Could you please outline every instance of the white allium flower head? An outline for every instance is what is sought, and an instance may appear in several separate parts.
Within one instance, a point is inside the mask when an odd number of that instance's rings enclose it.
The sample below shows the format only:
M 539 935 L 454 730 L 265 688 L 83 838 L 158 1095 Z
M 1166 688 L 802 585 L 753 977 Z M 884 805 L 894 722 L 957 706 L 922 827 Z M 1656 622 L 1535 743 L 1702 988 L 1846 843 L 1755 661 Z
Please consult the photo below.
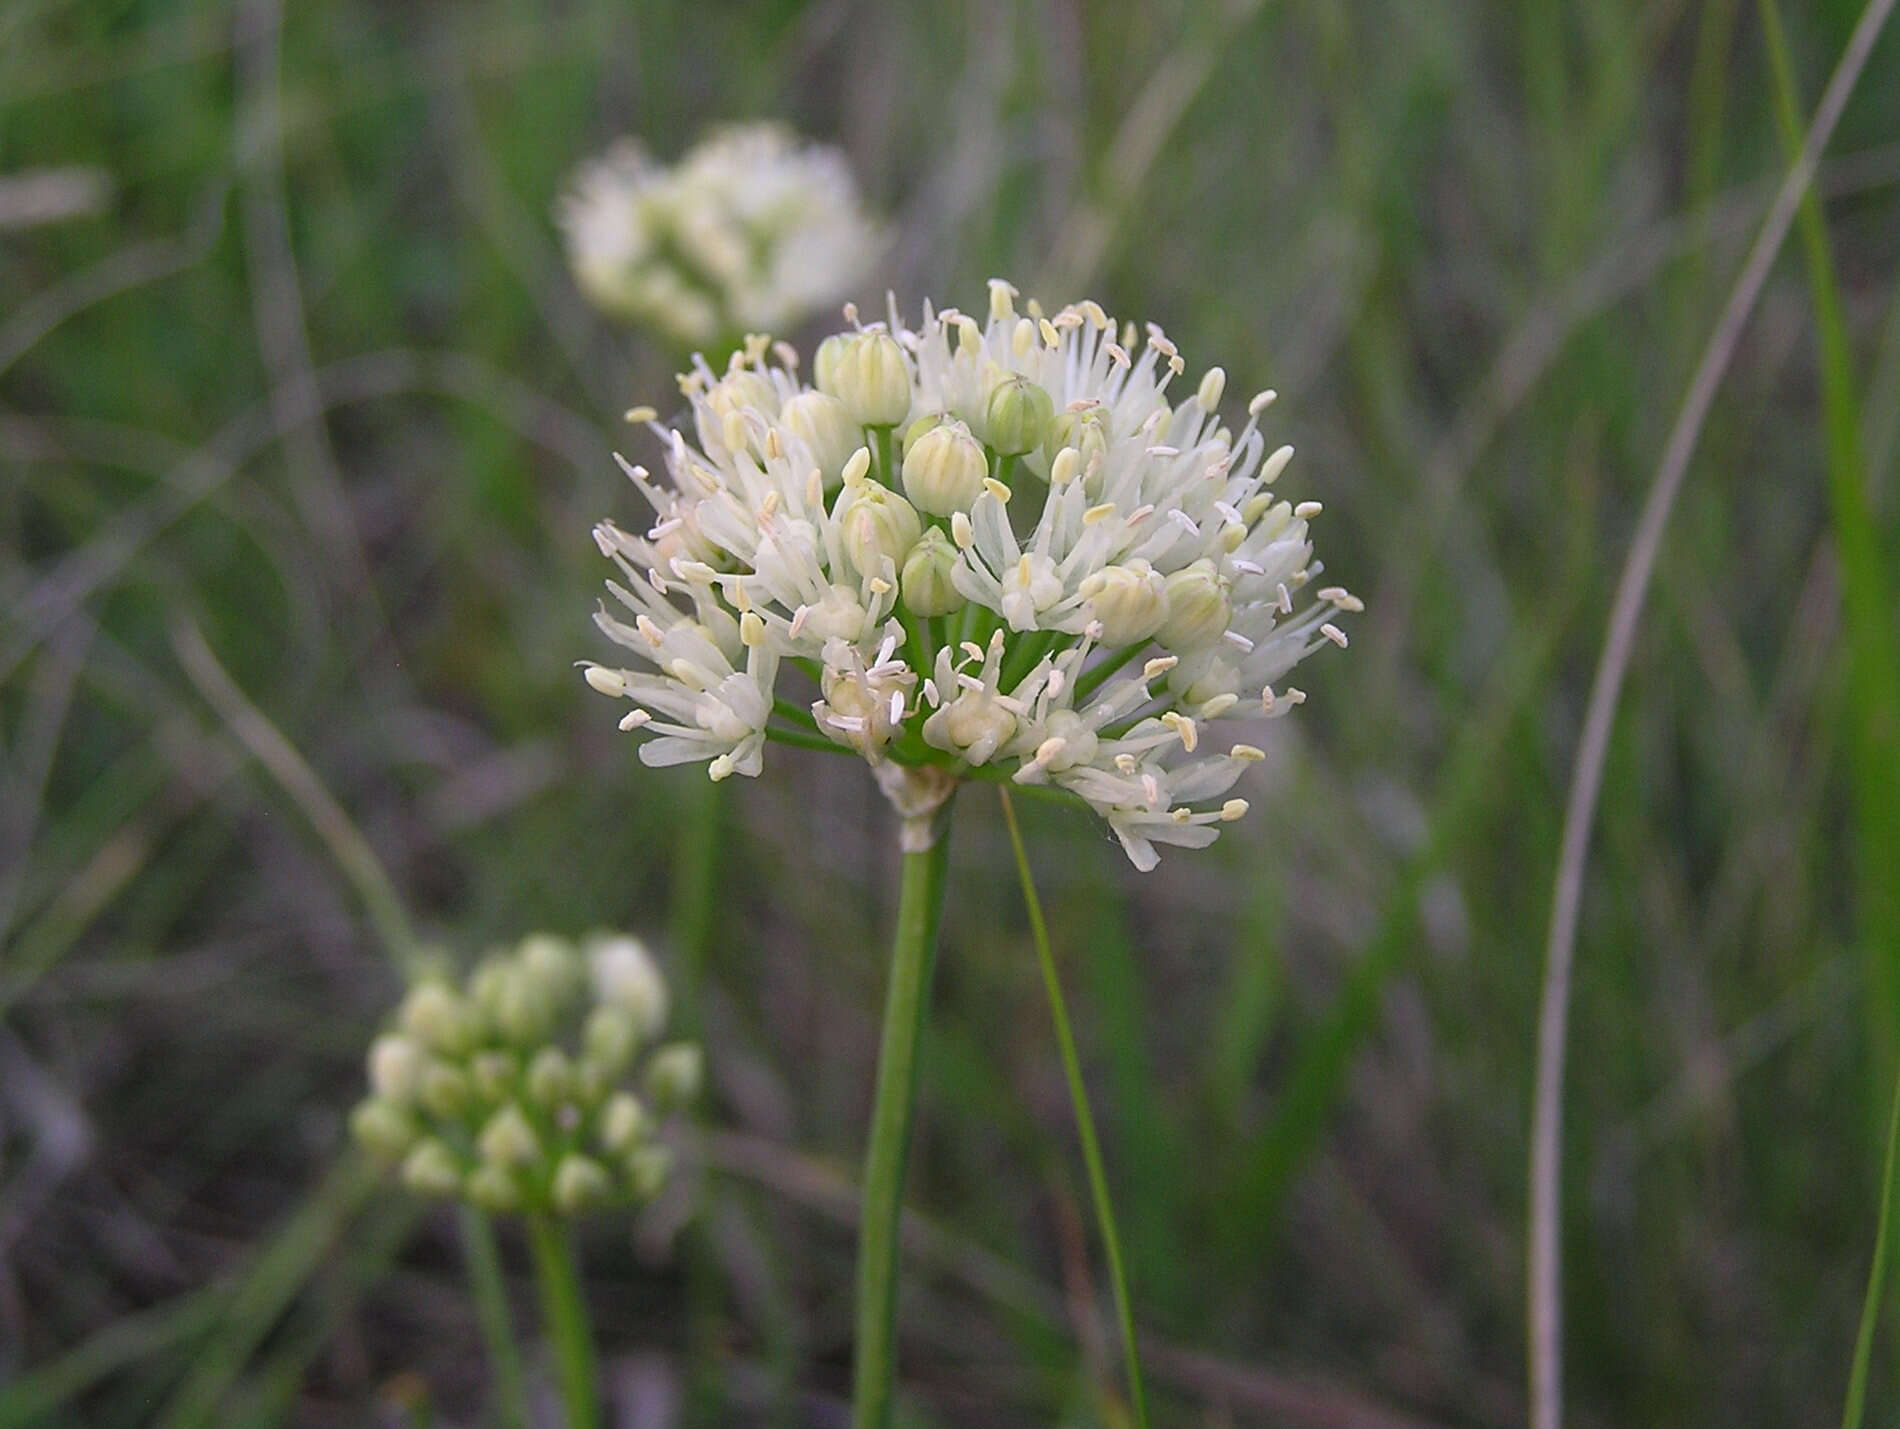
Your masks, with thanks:
M 586 297 L 607 312 L 657 329 L 685 348 L 761 328 L 785 330 L 861 284 L 883 248 L 883 236 L 861 202 L 849 165 L 840 150 L 800 140 L 787 126 L 767 122 L 718 128 L 670 168 L 657 164 L 636 140 L 624 139 L 578 168 L 556 209 L 574 274 Z
M 1335 619 L 1363 608 L 1343 587 L 1321 587 L 1308 529 L 1321 504 L 1275 494 L 1293 450 L 1269 450 L 1259 424 L 1274 394 L 1254 397 L 1237 432 L 1219 418 L 1226 374 L 1212 367 L 1178 403 L 1168 393 L 1186 363 L 1159 327 L 1118 326 L 1092 301 L 1049 314 L 993 281 L 986 320 L 926 306 L 920 328 L 845 314 L 851 330 L 820 345 L 814 389 L 801 382 L 796 351 L 756 335 L 718 373 L 701 359 L 681 379 L 693 435 L 648 421 L 664 452 L 667 480 L 622 463 L 654 514 L 640 535 L 603 521 L 596 542 L 620 570 L 596 623 L 632 656 L 628 666 L 586 665 L 589 685 L 633 705 L 620 727 L 651 732 L 640 753 L 649 765 L 706 759 L 713 779 L 759 773 L 768 739 L 860 753 L 905 815 L 907 840 L 960 779 L 1052 786 L 1079 798 L 1105 819 L 1139 869 L 1155 866 L 1158 844 L 1203 847 L 1248 807 L 1228 792 L 1260 752 L 1245 725 L 1285 714 L 1306 698 L 1282 682 L 1309 653 L 1348 641 Z

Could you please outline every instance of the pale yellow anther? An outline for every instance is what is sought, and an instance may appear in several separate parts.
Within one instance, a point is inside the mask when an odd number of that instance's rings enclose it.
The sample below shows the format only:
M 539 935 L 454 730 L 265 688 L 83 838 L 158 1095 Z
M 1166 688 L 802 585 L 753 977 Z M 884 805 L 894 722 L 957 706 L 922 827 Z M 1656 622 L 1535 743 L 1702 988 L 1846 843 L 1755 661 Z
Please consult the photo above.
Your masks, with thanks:
M 1034 756 L 1034 763 L 1041 765 L 1046 765 L 1053 761 L 1066 747 L 1067 741 L 1059 736 L 1052 736 L 1044 741 L 1038 746 Z
M 1223 369 L 1215 365 L 1209 369 L 1200 382 L 1197 392 L 1197 399 L 1204 412 L 1213 412 L 1218 406 L 1224 393 L 1226 376 Z
M 1015 310 L 1012 302 L 1017 290 L 1005 280 L 993 279 L 989 281 L 990 313 L 990 321 L 999 322 L 1014 316 Z
M 1044 314 L 1044 309 L 1039 299 L 1032 297 L 1026 301 L 1025 308 L 1031 318 L 1041 320 Z
M 881 596 L 889 593 L 895 588 L 880 575 L 870 580 L 868 588 L 872 594 Z
M 849 487 L 863 483 L 870 468 L 872 457 L 868 447 L 860 446 L 846 462 L 842 472 L 842 482 Z
M 1168 811 L 1168 816 L 1175 824 L 1184 825 L 1192 822 L 1192 810 L 1185 806 L 1178 806 Z
M 800 364 L 800 355 L 795 347 L 788 342 L 780 340 L 772 343 L 772 350 L 783 367 L 790 372 L 796 372 Z
M 782 459 L 784 455 L 783 445 L 777 428 L 769 428 L 767 434 L 765 444 L 765 454 L 770 459 Z
M 1118 509 L 1115 503 L 1109 502 L 1099 504 L 1086 510 L 1083 515 L 1083 521 L 1085 525 L 1092 525 L 1115 514 Z
M 1137 766 L 1137 761 L 1133 755 L 1126 753 L 1115 755 L 1114 762 L 1117 770 L 1125 776 L 1132 775 Z
M 1039 331 L 1045 345 L 1051 349 L 1059 347 L 1061 339 L 1060 333 L 1054 324 L 1045 318 L 1038 323 Z
M 1110 341 L 1104 341 L 1104 350 L 1115 364 L 1125 369 L 1131 367 L 1131 361 L 1125 347 L 1118 343 Z
M 655 408 L 645 405 L 640 405 L 628 409 L 624 415 L 625 421 L 631 424 L 643 424 L 657 420 L 658 414 Z
M 1051 464 L 1050 479 L 1052 485 L 1059 488 L 1074 480 L 1079 473 L 1081 455 L 1078 449 L 1073 447 L 1064 447 L 1056 456 Z
M 643 709 L 637 709 L 630 712 L 619 721 L 617 727 L 622 732 L 630 732 L 643 726 L 651 721 L 652 717 L 651 713 Z
M 1294 448 L 1289 445 L 1283 445 L 1268 456 L 1263 465 L 1259 477 L 1262 487 L 1271 486 L 1283 471 L 1294 455 Z
M 1309 519 L 1323 512 L 1323 504 L 1318 501 L 1305 501 L 1296 505 L 1294 509 L 1295 517 L 1301 519 Z
M 1236 743 L 1230 751 L 1230 756 L 1234 759 L 1249 763 L 1263 761 L 1266 756 L 1264 751 L 1253 745 L 1242 743 Z
M 984 657 L 984 650 L 982 646 L 973 641 L 968 640 L 961 642 L 958 648 L 972 661 L 981 662 Z
M 612 697 L 621 697 L 627 692 L 624 678 L 619 672 L 600 666 L 589 666 L 584 668 L 584 677 L 589 685 L 599 693 Z
M 767 628 L 762 618 L 755 611 L 747 611 L 742 614 L 740 621 L 740 636 L 742 644 L 748 648 L 757 648 L 765 643 Z
M 961 550 L 967 550 L 973 545 L 973 529 L 967 513 L 959 511 L 951 516 L 951 534 L 954 544 Z
M 1198 743 L 1198 730 L 1195 722 L 1177 711 L 1168 711 L 1160 716 L 1161 722 L 1173 730 L 1180 739 L 1185 752 L 1193 753 Z
M 1244 817 L 1249 808 L 1248 802 L 1242 798 L 1231 798 L 1224 802 L 1220 811 L 1220 817 L 1222 821 L 1232 822 Z
M 1036 325 L 1030 320 L 1026 318 L 1018 320 L 1011 334 L 1011 344 L 1013 352 L 1019 357 L 1026 356 L 1034 345 L 1037 336 Z
M 643 638 L 656 648 L 663 643 L 664 635 L 655 621 L 647 614 L 640 614 L 636 619 L 636 628 Z
M 1079 310 L 1097 330 L 1113 327 L 1112 322 L 1103 309 L 1095 300 L 1085 300 L 1077 305 Z
M 1171 373 L 1177 376 L 1182 374 L 1185 370 L 1185 360 L 1177 356 L 1168 357 L 1167 365 Z
M 781 505 L 782 499 L 780 491 L 774 488 L 767 491 L 760 503 L 759 514 L 762 521 L 769 521 L 775 516 Z
M 1143 680 L 1153 680 L 1173 669 L 1179 662 L 1176 656 L 1169 655 L 1150 658 L 1143 666 Z
M 1007 505 L 1011 496 L 1011 490 L 1007 485 L 993 477 L 984 479 L 984 489 L 1001 502 Z
M 1238 704 L 1239 696 L 1231 691 L 1216 696 L 1202 704 L 1198 711 L 1198 717 L 1202 720 L 1212 720 L 1220 717 Z

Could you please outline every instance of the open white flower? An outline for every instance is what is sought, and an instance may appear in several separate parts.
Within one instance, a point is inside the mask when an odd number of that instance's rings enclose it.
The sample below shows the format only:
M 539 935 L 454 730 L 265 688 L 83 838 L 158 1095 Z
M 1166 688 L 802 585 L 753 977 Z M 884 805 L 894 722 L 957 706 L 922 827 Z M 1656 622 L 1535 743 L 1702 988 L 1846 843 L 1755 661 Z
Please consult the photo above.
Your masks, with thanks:
M 1227 793 L 1261 750 L 1217 732 L 1289 712 L 1305 694 L 1275 685 L 1317 648 L 1348 643 L 1333 616 L 1363 607 L 1339 586 L 1305 594 L 1320 571 L 1307 532 L 1321 505 L 1275 495 L 1292 448 L 1268 451 L 1258 426 L 1273 394 L 1255 396 L 1237 433 L 1218 418 L 1225 376 L 1215 367 L 1177 404 L 1167 394 L 1185 364 L 1160 328 L 1119 328 L 1092 302 L 1048 314 L 994 281 L 986 321 L 926 308 L 921 328 L 858 321 L 819 350 L 815 389 L 801 383 L 796 351 L 756 336 L 718 373 L 701 361 L 681 381 L 699 444 L 655 422 L 671 481 L 627 468 L 657 517 L 643 537 L 604 522 L 596 538 L 627 579 L 608 586 L 634 623 L 603 610 L 598 622 L 648 668 L 587 667 L 590 685 L 636 704 L 621 726 L 659 732 L 641 751 L 648 764 L 709 759 L 714 777 L 758 773 L 766 740 L 855 750 L 883 773 L 921 772 L 932 789 L 979 777 L 1066 789 L 1103 815 L 1138 868 L 1153 867 L 1159 844 L 1202 847 L 1247 807 Z M 788 665 L 802 673 L 800 698 L 781 697 L 776 682 Z
M 883 245 L 880 232 L 865 210 L 844 154 L 834 148 L 803 142 L 782 124 L 754 123 L 717 129 L 670 169 L 655 163 L 637 141 L 623 138 L 602 157 L 581 165 L 556 210 L 576 280 L 589 299 L 610 313 L 657 329 L 685 348 L 761 328 L 785 330 L 862 283 Z

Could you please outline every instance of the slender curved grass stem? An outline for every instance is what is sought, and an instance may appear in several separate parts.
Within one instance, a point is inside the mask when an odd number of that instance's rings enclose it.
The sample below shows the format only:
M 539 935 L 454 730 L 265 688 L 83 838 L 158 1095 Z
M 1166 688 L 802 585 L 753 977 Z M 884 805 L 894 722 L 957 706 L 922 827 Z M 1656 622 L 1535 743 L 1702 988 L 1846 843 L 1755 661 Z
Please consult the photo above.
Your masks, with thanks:
M 1123 1257 L 1091 1107 L 1032 872 L 1008 789 L 1000 786 L 998 792 L 1014 855 L 1072 1102 L 1098 1224 L 1102 1236 L 1124 1349 L 1126 1373 L 1135 1426 L 1145 1429 L 1148 1422 L 1140 1360 Z
M 470 1206 L 462 1206 L 457 1213 L 467 1275 L 475 1304 L 493 1380 L 498 1420 L 504 1429 L 526 1429 L 528 1422 L 525 1382 L 492 1226 L 486 1214 Z
M 1887 1275 L 1890 1224 L 1895 1190 L 1896 1143 L 1900 1141 L 1900 1081 L 1897 1081 L 1888 1123 L 1875 1243 L 1842 1418 L 1843 1429 L 1860 1429 L 1864 1417 L 1866 1390 L 1875 1330 Z
M 567 1429 L 599 1429 L 600 1421 L 595 1355 L 589 1319 L 567 1233 L 562 1225 L 542 1211 L 525 1217 L 545 1327 L 554 1351 L 557 1383 L 567 1420 Z
M 886 1429 L 891 1417 L 896 1351 L 897 1265 L 902 1198 L 915 1098 L 917 1058 L 943 905 L 948 849 L 948 828 L 941 817 L 936 839 L 929 849 L 905 853 L 862 1193 L 862 1212 L 858 1259 L 853 1424 L 856 1429 Z

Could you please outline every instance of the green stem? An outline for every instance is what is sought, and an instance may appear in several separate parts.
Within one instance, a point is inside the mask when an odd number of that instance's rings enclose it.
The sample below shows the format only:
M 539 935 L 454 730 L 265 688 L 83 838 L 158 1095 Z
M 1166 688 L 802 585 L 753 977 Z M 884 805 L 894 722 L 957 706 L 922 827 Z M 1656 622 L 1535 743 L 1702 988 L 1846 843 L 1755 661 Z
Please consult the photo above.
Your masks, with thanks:
M 904 853 L 899 904 L 864 1174 L 858 1266 L 853 1426 L 857 1429 L 886 1429 L 890 1419 L 895 1367 L 898 1250 L 903 1189 L 915 1098 L 917 1057 L 944 898 L 948 833 L 946 808 L 938 819 L 935 839 L 929 849 Z
M 855 754 L 853 750 L 819 734 L 776 726 L 768 726 L 765 732 L 768 740 L 794 747 L 829 753 Z
M 1080 703 L 1111 676 L 1148 649 L 1148 642 L 1144 642 L 1129 646 L 1083 671 L 1077 678 L 1075 686 L 1075 701 Z
M 1896 1143 L 1900 1141 L 1900 1083 L 1896 1083 L 1896 1089 L 1889 1116 L 1875 1241 L 1842 1419 L 1843 1429 L 1860 1429 L 1864 1416 L 1866 1392 L 1874 1335 L 1887 1276 L 1890 1222 L 1895 1190 Z
M 524 1377 L 492 1227 L 487 1215 L 471 1206 L 461 1206 L 458 1216 L 466 1270 L 485 1344 L 503 1429 L 526 1429 L 528 1419 Z
M 1052 1019 L 1071 1097 L 1098 1224 L 1104 1245 L 1124 1350 L 1129 1393 L 1136 1429 L 1146 1429 L 1148 1421 L 1141 1368 L 1122 1251 L 1093 1117 L 1033 875 L 1008 789 L 1000 786 L 998 790 L 1018 870 L 1022 892 L 1051 1009 Z
M 567 1429 L 599 1429 L 600 1421 L 595 1357 L 588 1315 L 566 1229 L 544 1212 L 533 1212 L 525 1218 L 540 1297 L 544 1327 L 553 1345 L 559 1391 L 566 1411 Z

